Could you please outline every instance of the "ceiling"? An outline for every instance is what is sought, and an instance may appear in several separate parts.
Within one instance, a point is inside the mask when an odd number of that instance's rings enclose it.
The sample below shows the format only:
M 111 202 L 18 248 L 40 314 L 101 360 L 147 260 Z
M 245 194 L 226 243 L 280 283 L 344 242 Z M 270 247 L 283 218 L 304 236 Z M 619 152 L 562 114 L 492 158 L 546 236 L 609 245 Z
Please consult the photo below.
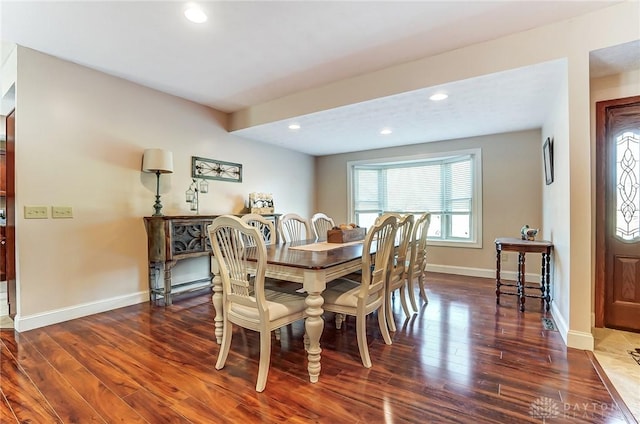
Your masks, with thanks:
M 226 112 L 236 111 L 318 86 L 587 13 L 611 5 L 619 1 L 364 1 L 207 1 L 198 3 L 210 19 L 202 24 L 191 23 L 182 16 L 187 2 L 171 1 L 45 2 L 2 1 L 1 31 L 4 62 L 7 43 L 15 43 Z M 541 127 L 547 103 L 566 66 L 561 60 L 400 94 L 233 132 L 237 135 L 314 155 L 321 155 Z M 600 76 L 640 67 L 640 42 L 592 53 L 592 76 Z M 439 88 L 451 96 L 439 104 L 423 100 Z M 295 121 L 303 126 L 299 131 L 283 131 L 283 126 Z M 379 133 L 382 126 L 390 127 L 394 133 L 383 137 Z

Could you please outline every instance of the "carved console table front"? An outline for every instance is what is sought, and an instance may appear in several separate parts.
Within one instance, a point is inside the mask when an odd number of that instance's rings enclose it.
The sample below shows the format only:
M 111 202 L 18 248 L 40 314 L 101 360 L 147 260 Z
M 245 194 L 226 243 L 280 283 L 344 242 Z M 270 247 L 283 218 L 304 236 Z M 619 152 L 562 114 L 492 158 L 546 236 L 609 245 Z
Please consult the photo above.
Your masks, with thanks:
M 172 284 L 172 269 L 179 260 L 204 256 L 210 256 L 212 251 L 208 237 L 207 228 L 218 215 L 193 215 L 189 216 L 161 216 L 143 217 L 148 239 L 149 285 L 150 300 L 154 301 L 160 297 L 164 299 L 165 305 L 172 305 L 172 294 L 212 287 L 211 277 L 204 278 L 178 284 Z M 279 214 L 269 214 L 264 217 L 273 220 L 277 229 Z M 162 273 L 164 274 L 164 280 L 162 284 L 159 280 Z

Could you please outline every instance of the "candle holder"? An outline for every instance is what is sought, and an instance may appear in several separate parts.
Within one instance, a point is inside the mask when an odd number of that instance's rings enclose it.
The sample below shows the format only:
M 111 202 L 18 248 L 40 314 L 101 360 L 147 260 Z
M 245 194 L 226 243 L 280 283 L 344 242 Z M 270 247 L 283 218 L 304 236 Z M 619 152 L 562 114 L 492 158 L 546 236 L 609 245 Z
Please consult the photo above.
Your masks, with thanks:
M 200 206 L 199 197 L 199 193 L 208 193 L 208 183 L 204 180 L 199 181 L 195 178 L 192 178 L 192 182 L 189 187 L 185 194 L 185 201 L 190 204 L 190 210 L 196 212 L 196 214 L 199 214 L 199 204 Z

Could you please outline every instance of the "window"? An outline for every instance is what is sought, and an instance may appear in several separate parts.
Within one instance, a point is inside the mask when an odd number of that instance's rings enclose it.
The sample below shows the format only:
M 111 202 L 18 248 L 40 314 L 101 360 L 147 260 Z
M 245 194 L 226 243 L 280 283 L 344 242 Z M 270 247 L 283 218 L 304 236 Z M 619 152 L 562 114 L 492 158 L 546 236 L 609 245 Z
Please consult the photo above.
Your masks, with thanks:
M 625 132 L 616 138 L 616 187 L 617 191 L 616 200 L 616 236 L 624 241 L 632 241 L 640 238 L 640 134 L 635 134 L 631 132 Z
M 432 214 L 428 237 L 433 244 L 458 246 L 462 244 L 468 247 L 481 247 L 481 230 L 482 226 L 481 211 L 481 153 L 479 149 L 440 153 L 433 155 L 426 155 L 418 157 L 349 162 L 350 194 L 349 204 L 351 216 L 354 222 L 363 227 L 370 227 L 378 216 L 385 212 L 413 213 L 418 214 L 428 210 Z

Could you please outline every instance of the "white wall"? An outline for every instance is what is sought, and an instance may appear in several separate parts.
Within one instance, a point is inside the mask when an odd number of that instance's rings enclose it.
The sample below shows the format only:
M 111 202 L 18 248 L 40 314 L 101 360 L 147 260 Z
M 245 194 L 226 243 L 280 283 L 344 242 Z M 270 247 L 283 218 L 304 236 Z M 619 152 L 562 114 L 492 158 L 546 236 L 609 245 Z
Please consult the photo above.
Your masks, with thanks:
M 303 215 L 310 214 L 313 204 L 313 157 L 231 136 L 223 129 L 226 115 L 208 108 L 18 46 L 16 97 L 16 209 L 18 309 L 16 328 L 20 331 L 148 299 L 146 236 L 142 218 L 153 213 L 155 175 L 140 172 L 142 153 L 145 148 L 160 147 L 174 153 L 174 173 L 161 175 L 161 190 L 164 215 L 191 214 L 183 198 L 191 180 L 191 155 L 243 163 L 243 183 L 211 181 L 210 193 L 201 196 L 200 214 L 239 213 L 251 191 L 273 192 L 278 212 L 295 211 Z M 74 219 L 24 220 L 22 211 L 25 205 L 73 206 Z
M 552 258 L 552 306 L 555 319 L 561 333 L 566 335 L 568 331 L 570 304 L 570 276 L 569 272 L 570 250 L 569 240 L 571 215 L 570 200 L 566 193 L 570 191 L 569 162 L 568 92 L 568 77 L 565 72 L 555 103 L 549 105 L 549 112 L 543 129 L 540 144 L 541 149 L 547 137 L 553 139 L 554 145 L 554 182 L 549 185 L 543 184 L 542 192 L 543 210 L 543 229 L 542 238 L 554 242 L 554 254 Z
M 541 140 L 540 130 L 527 131 L 483 136 L 463 139 L 427 143 L 320 157 L 316 159 L 317 209 L 333 217 L 335 222 L 351 222 L 351 218 L 347 216 L 347 161 L 400 157 L 473 148 L 482 148 L 483 188 L 483 224 L 482 248 L 461 248 L 430 246 L 428 270 L 494 278 L 495 274 L 496 257 L 494 240 L 498 237 L 519 237 L 521 227 L 526 224 L 533 228 L 542 228 L 541 183 L 543 177 Z M 504 271 L 516 271 L 516 254 L 505 253 L 503 259 L 508 258 L 504 265 Z M 539 268 L 530 266 L 529 272 L 540 273 Z M 529 260 L 539 263 L 539 258 Z

